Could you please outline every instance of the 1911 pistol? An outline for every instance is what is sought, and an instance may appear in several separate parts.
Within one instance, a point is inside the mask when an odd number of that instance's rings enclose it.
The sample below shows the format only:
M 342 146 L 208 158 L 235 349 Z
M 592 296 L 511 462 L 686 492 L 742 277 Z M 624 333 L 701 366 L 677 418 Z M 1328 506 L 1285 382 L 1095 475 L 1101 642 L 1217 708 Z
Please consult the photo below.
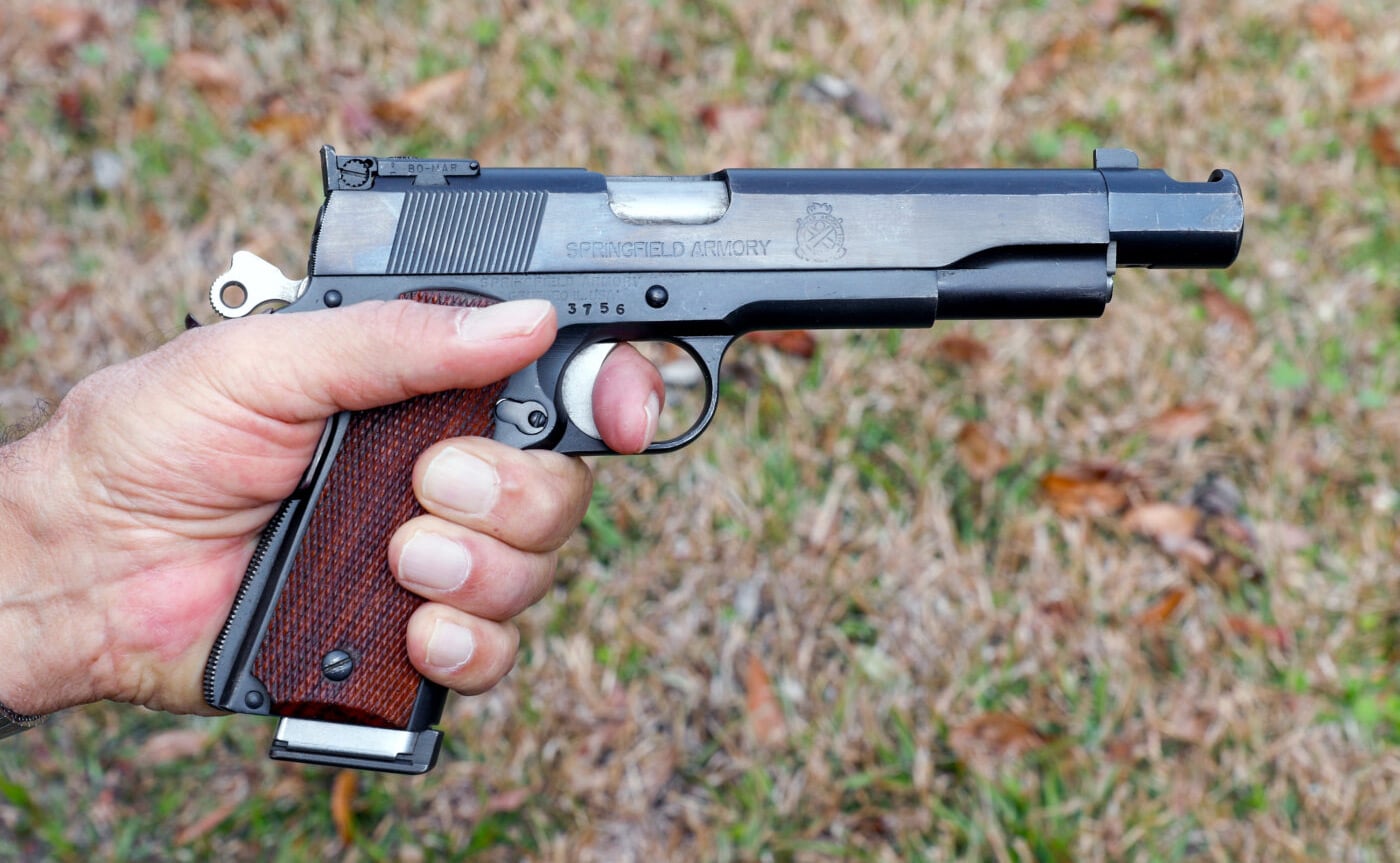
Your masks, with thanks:
M 1142 169 L 1127 149 L 1097 149 L 1092 170 L 734 170 L 689 177 L 610 177 L 580 169 L 484 168 L 475 161 L 339 156 L 328 146 L 321 152 L 326 197 L 313 236 L 306 278 L 296 281 L 244 251 L 210 289 L 215 310 L 227 318 L 275 308 L 281 315 L 399 297 L 440 304 L 477 305 L 528 297 L 553 301 L 560 320 L 557 341 L 540 360 L 492 388 L 426 395 L 395 406 L 333 417 L 301 485 L 265 529 L 206 669 L 205 699 L 218 709 L 282 717 L 270 752 L 273 758 L 408 773 L 430 770 L 438 755 L 444 690 L 417 675 L 403 646 L 406 621 L 421 600 L 399 587 L 387 567 L 387 540 L 399 525 L 421 512 L 411 490 L 412 463 L 420 451 L 445 436 L 482 435 L 523 448 L 548 448 L 571 454 L 607 454 L 592 417 L 591 391 L 604 354 L 620 340 L 671 341 L 689 353 L 703 372 L 706 401 L 693 427 L 646 452 L 670 452 L 696 439 L 716 414 L 720 363 L 730 343 L 746 332 L 769 329 L 929 327 L 938 318 L 1097 317 L 1105 310 L 1118 267 L 1226 267 L 1238 255 L 1243 233 L 1243 195 L 1234 174 L 1217 169 L 1205 183 L 1178 183 L 1159 170 Z

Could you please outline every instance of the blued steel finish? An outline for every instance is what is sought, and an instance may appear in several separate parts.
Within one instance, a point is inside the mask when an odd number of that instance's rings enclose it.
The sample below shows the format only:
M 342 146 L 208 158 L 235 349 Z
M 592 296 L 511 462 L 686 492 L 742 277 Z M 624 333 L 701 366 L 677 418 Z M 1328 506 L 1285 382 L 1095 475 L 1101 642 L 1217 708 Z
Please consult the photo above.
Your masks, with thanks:
M 1098 150 L 1093 169 L 1073 170 L 730 170 L 697 177 L 610 177 L 580 169 L 508 169 L 483 167 L 474 161 L 339 156 L 327 146 L 322 152 L 326 199 L 318 220 L 306 279 L 298 283 L 244 259 L 210 289 L 219 312 L 237 317 L 260 305 L 287 303 L 282 313 L 331 308 L 425 291 L 461 291 L 497 300 L 544 297 L 556 306 L 560 333 L 548 353 L 509 380 L 496 404 L 495 438 L 512 445 L 578 454 L 608 454 L 591 415 L 591 391 L 603 344 L 627 340 L 672 340 L 697 360 L 706 389 L 705 407 L 691 428 L 647 452 L 672 451 L 698 438 L 718 409 L 718 371 L 727 347 L 741 334 L 761 329 L 929 327 L 936 318 L 1098 317 L 1110 300 L 1118 267 L 1225 267 L 1237 256 L 1244 228 L 1241 188 L 1230 171 L 1217 171 L 1204 183 L 1180 183 L 1159 170 L 1142 169 L 1130 150 Z M 206 699 L 217 708 L 252 713 L 276 712 L 250 669 L 277 598 L 340 448 L 347 418 L 333 420 L 302 485 L 267 529 L 206 672 Z M 279 733 L 274 757 L 415 773 L 430 768 L 440 742 L 435 731 L 445 692 L 424 682 L 404 730 L 346 727 L 344 751 L 337 751 L 337 724 L 287 719 Z M 230 307 L 232 280 L 245 290 L 248 307 Z M 338 657 L 326 667 L 339 673 L 346 668 Z

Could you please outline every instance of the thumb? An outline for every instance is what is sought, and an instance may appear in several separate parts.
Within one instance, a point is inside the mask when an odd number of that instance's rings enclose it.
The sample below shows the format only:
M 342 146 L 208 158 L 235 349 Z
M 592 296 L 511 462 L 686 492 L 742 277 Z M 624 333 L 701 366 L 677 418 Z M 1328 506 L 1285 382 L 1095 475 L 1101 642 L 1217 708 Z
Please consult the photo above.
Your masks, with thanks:
M 288 423 L 324 419 L 341 410 L 362 410 L 398 402 L 419 395 L 451 389 L 475 389 L 505 378 L 537 359 L 552 343 L 556 327 L 554 306 L 545 300 L 523 300 L 482 307 L 455 307 L 399 300 L 359 303 L 339 309 L 290 314 L 256 315 L 188 333 L 211 340 L 205 373 L 229 398 L 265 416 Z

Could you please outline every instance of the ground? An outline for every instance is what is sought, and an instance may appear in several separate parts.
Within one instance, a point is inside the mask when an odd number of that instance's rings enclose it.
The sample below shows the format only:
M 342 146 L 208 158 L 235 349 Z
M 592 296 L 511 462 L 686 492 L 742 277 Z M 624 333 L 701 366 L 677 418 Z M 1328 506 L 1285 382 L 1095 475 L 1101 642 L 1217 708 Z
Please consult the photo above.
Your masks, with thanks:
M 701 442 L 671 457 L 598 460 L 598 496 L 551 595 L 525 616 L 522 661 L 492 694 L 450 701 L 441 766 L 415 780 L 290 767 L 263 758 L 271 726 L 249 718 L 184 719 L 106 704 L 73 711 L 0 747 L 0 856 L 26 859 L 666 860 L 1391 860 L 1400 858 L 1400 539 L 1400 294 L 1400 34 L 1390 2 L 922 2 L 351 3 L 209 0 L 202 3 L 8 4 L 0 13 L 0 423 L 18 433 L 83 375 L 175 336 L 187 312 L 211 319 L 203 291 L 239 247 L 299 273 L 320 199 L 319 144 L 347 153 L 472 157 L 488 165 L 584 166 L 611 174 L 698 174 L 726 167 L 1088 167 L 1095 146 L 1126 146 L 1183 181 L 1229 167 L 1245 186 L 1248 226 L 1241 259 L 1227 272 L 1122 271 L 1107 316 L 1096 321 L 941 323 L 931 331 L 802 334 L 739 345 L 730 357 L 718 420 Z

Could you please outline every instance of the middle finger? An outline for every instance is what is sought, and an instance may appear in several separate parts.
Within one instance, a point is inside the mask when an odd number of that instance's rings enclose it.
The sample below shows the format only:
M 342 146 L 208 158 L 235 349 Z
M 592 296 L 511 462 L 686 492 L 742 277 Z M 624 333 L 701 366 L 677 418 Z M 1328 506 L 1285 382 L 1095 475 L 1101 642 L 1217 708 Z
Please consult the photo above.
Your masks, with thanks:
M 438 443 L 424 452 L 415 465 L 413 483 L 415 494 L 428 512 L 461 526 L 486 533 L 518 549 L 536 552 L 555 551 L 581 523 L 591 495 L 592 474 L 582 461 L 545 450 L 521 450 L 482 438 L 459 438 Z

